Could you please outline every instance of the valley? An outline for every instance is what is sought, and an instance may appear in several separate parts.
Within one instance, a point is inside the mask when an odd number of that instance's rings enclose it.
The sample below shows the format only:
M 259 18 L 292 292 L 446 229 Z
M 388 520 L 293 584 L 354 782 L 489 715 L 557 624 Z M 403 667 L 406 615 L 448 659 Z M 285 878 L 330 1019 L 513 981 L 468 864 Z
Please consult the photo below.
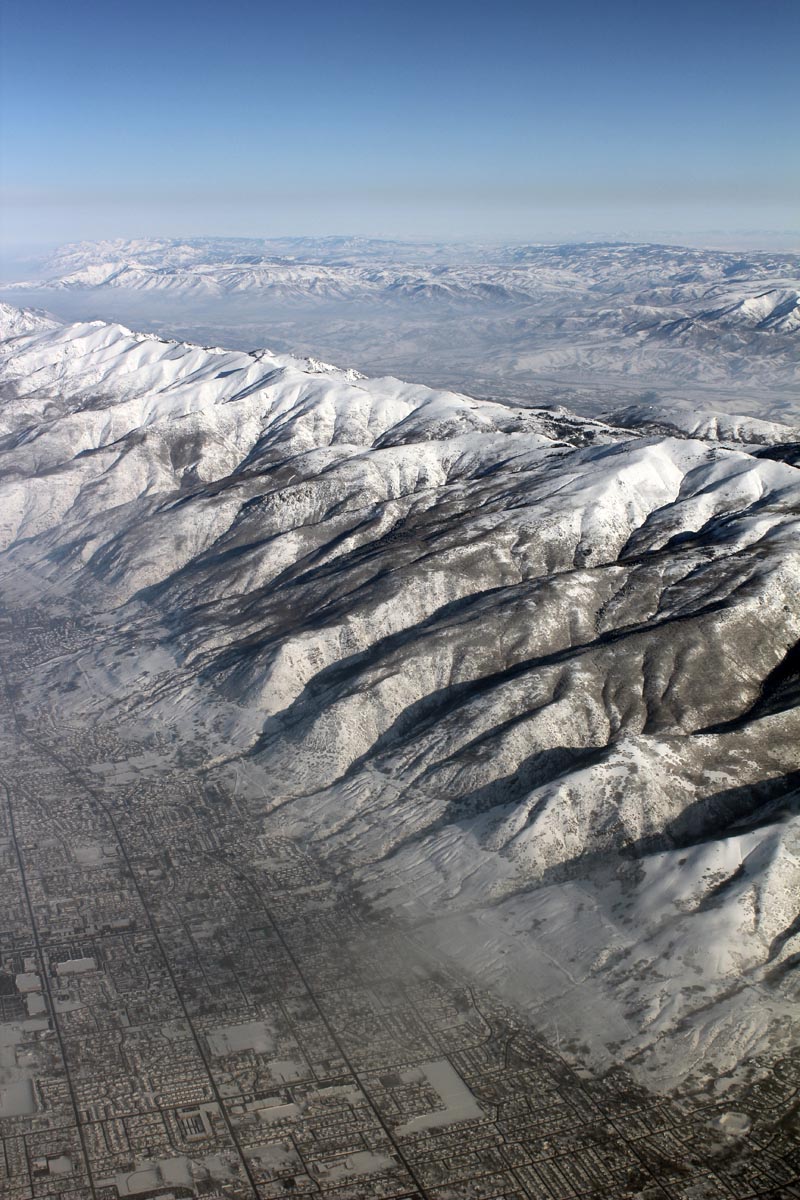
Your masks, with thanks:
M 471 983 L 452 959 L 426 948 L 413 924 L 379 918 L 348 885 L 347 862 L 320 858 L 287 831 L 280 810 L 264 820 L 263 805 L 210 781 L 205 749 L 159 721 L 149 732 L 120 722 L 59 726 L 51 713 L 18 703 L 49 651 L 65 643 L 87 654 L 102 631 L 51 618 L 44 607 L 3 613 L 2 778 L 0 897 L 6 917 L 2 946 L 0 1098 L 4 1154 L 0 1167 L 4 1197 L 133 1197 L 158 1195 L 275 1198 L 287 1195 L 443 1200 L 602 1197 L 792 1196 L 800 1156 L 794 1135 L 800 1067 L 797 1051 L 775 1062 L 754 1060 L 741 1079 L 712 1080 L 667 1095 L 644 1088 L 619 1068 L 596 1075 L 575 1064 L 575 1048 L 538 1036 L 519 1011 Z

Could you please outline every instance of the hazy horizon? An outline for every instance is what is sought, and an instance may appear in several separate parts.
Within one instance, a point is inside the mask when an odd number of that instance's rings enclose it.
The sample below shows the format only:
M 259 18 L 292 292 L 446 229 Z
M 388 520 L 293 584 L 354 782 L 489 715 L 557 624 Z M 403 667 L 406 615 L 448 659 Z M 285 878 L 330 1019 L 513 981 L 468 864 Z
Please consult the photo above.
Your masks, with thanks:
M 677 4 L 664 11 L 619 0 L 599 11 L 584 0 L 552 10 L 504 0 L 489 13 L 478 3 L 409 4 L 401 13 L 349 0 L 334 9 L 315 1 L 294 14 L 279 6 L 238 3 L 224 12 L 205 2 L 108 10 L 90 0 L 76 11 L 46 0 L 35 11 L 11 0 L 4 20 L 2 165 L 4 212 L 1 241 L 9 254 L 33 244 L 138 236 L 316 236 L 342 230 L 383 238 L 512 241 L 633 240 L 738 244 L 745 229 L 766 247 L 785 235 L 797 241 L 798 166 L 785 151 L 793 142 L 797 9 L 782 1 L 765 10 L 741 3 Z

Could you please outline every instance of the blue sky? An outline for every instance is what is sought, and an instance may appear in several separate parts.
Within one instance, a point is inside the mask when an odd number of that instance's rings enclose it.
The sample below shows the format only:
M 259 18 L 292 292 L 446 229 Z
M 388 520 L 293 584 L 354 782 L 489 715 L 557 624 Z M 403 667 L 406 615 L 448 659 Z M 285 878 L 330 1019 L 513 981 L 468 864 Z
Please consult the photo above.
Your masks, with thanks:
M 138 0 L 135 4 L 6 0 L 2 43 L 2 240 L 9 246 L 111 236 L 228 234 L 258 236 L 332 233 L 537 240 L 589 236 L 657 238 L 668 233 L 697 240 L 798 229 L 800 149 L 796 126 L 800 4 L 779 0 L 769 3 L 583 3 L 446 2 L 369 4 L 355 0 L 297 3 Z

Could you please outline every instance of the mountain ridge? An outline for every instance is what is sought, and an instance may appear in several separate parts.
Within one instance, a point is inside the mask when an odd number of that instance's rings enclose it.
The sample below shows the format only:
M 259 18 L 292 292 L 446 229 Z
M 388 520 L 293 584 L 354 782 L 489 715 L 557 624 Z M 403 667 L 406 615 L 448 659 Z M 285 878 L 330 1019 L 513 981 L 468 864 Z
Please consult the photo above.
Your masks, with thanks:
M 233 777 L 243 795 L 353 875 L 372 904 L 386 906 L 487 981 L 500 971 L 512 998 L 540 1015 L 557 999 L 565 1029 L 580 1034 L 595 1062 L 641 1058 L 666 1081 L 692 1069 L 699 1049 L 725 1070 L 755 1049 L 780 1049 L 793 994 L 793 895 L 800 875 L 795 809 L 798 708 L 757 706 L 800 639 L 797 468 L 762 455 L 771 427 L 694 413 L 707 438 L 687 437 L 680 414 L 666 433 L 591 418 L 341 372 L 314 360 L 186 345 L 99 322 L 68 326 L 2 309 L 7 338 L 0 349 L 4 434 L 0 447 L 0 498 L 4 515 L 0 581 L 8 604 L 24 605 L 44 586 L 69 613 L 93 613 L 107 631 L 92 650 L 42 663 L 34 687 L 82 720 L 148 720 L 203 730 L 210 776 Z M 730 987 L 743 972 L 751 982 L 732 1000 Z

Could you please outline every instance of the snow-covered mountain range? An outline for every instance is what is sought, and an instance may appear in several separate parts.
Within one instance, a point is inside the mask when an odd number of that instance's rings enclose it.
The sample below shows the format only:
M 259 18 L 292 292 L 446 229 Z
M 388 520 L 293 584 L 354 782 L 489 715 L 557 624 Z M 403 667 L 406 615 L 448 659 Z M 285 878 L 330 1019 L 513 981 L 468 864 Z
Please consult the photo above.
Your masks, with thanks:
M 108 623 L 109 634 L 79 656 L 66 653 L 32 672 L 31 688 L 86 719 L 131 718 L 202 727 L 216 773 L 227 776 L 357 878 L 367 899 L 396 913 L 492 986 L 499 984 L 545 1028 L 553 1012 L 595 1062 L 647 1059 L 666 1081 L 689 1071 L 700 1055 L 725 1070 L 747 1055 L 785 1046 L 797 988 L 800 821 L 797 816 L 800 473 L 797 468 L 798 425 L 724 411 L 621 405 L 603 420 L 338 370 L 313 358 L 201 347 L 99 321 L 70 324 L 3 306 L 0 357 L 0 583 L 7 603 L 19 606 L 39 595 Z M 762 324 L 762 338 L 790 339 L 787 301 L 722 301 L 718 285 L 705 279 L 674 284 L 697 289 L 697 312 Z
M 6 288 L 5 297 L 52 309 L 68 319 L 109 315 L 160 333 L 246 348 L 266 342 L 293 352 L 322 354 L 371 372 L 389 369 L 407 378 L 465 388 L 473 393 L 565 402 L 584 411 L 623 390 L 631 402 L 645 390 L 759 416 L 765 404 L 773 418 L 795 415 L 800 369 L 800 255 L 760 253 L 745 254 L 657 245 L 446 246 L 334 238 L 269 240 L 211 239 L 85 243 L 64 247 L 42 265 L 41 279 Z

